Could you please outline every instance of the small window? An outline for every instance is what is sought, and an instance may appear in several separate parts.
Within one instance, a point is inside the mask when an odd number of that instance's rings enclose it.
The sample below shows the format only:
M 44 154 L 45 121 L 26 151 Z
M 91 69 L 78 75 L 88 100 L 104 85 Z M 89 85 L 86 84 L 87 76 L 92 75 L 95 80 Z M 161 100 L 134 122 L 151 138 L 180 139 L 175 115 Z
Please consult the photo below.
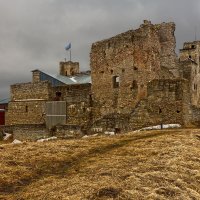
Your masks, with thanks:
M 54 97 L 54 101 L 60 101 L 62 94 L 60 91 L 56 91 L 56 96 Z
M 28 106 L 25 107 L 25 111 L 27 114 L 28 110 Z
M 131 90 L 137 90 L 138 88 L 137 82 L 134 80 L 132 83 Z
M 122 73 L 126 72 L 125 71 L 125 69 L 122 69 Z
M 113 74 L 113 70 L 110 70 L 110 73 Z
M 134 70 L 138 70 L 138 68 L 134 66 Z
M 189 56 L 190 60 L 192 57 L 190 54 Z
M 175 112 L 179 113 L 182 111 L 178 110 Z
M 114 76 L 113 79 L 113 88 L 118 88 L 119 86 L 119 76 Z
M 194 90 L 197 90 L 197 84 L 194 84 Z
M 162 112 L 162 109 L 160 107 L 159 109 L 159 114 L 163 113 Z
M 195 49 L 195 45 L 192 45 L 191 48 L 194 49 Z

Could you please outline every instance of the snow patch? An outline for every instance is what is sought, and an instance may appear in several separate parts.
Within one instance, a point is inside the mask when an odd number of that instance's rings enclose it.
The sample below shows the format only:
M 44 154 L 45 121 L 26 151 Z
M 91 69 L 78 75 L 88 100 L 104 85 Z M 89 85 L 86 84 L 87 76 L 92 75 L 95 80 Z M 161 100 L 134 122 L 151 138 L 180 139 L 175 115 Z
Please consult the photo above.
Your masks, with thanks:
M 71 77 L 70 80 L 71 80 L 76 83 L 77 83 L 77 80 L 75 80 L 75 77 Z
M 23 143 L 19 140 L 15 139 L 12 143 L 13 144 L 20 144 Z
M 12 136 L 12 134 L 6 133 L 5 132 L 5 137 L 4 135 L 3 140 L 9 140 Z
M 55 137 L 53 137 L 42 139 L 37 140 L 37 142 L 44 142 L 48 141 L 55 140 L 58 138 L 54 136 Z
M 105 131 L 105 133 L 104 131 L 105 135 L 115 135 L 115 132 L 113 132 Z
M 138 130 L 137 130 L 133 132 L 137 132 L 147 130 L 158 130 L 162 129 L 175 128 L 179 128 L 182 126 L 179 124 L 162 124 L 164 125 L 159 125 L 153 126 L 142 128 Z

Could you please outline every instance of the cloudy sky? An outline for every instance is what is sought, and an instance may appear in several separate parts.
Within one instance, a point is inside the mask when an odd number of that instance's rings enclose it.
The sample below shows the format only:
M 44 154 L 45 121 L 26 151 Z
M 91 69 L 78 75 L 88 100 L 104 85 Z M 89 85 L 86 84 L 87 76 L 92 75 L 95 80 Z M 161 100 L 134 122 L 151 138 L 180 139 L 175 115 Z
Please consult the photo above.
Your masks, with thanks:
M 70 58 L 64 48 L 67 42 L 72 42 L 72 61 L 80 61 L 81 70 L 89 69 L 89 56 L 91 45 L 93 42 L 107 38 L 128 30 L 138 28 L 145 18 L 155 23 L 167 22 L 172 21 L 176 23 L 176 29 L 177 49 L 180 49 L 184 41 L 193 41 L 195 38 L 195 28 L 196 26 L 197 37 L 200 41 L 200 0 L 13 0 L 0 0 L 0 100 L 9 96 L 9 85 L 16 83 L 31 81 L 31 70 L 36 69 L 40 69 L 50 73 L 57 73 L 58 69 L 59 61 L 64 60 L 65 57 Z

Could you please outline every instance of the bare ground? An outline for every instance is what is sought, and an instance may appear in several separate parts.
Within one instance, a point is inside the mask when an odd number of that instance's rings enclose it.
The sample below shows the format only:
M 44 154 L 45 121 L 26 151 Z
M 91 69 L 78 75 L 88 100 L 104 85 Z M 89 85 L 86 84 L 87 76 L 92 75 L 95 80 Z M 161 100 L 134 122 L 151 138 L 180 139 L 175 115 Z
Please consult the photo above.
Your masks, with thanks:
M 166 200 L 170 199 L 179 200 L 200 200 L 200 130 L 196 129 L 174 130 L 148 131 L 108 137 L 103 136 L 99 137 L 76 140 L 61 140 L 42 143 L 25 143 L 16 145 L 8 144 L 4 144 L 0 145 L 0 199 L 4 200 L 8 199 L 13 200 L 28 200 L 36 199 L 40 200 L 63 199 L 77 200 L 82 199 L 99 200 L 108 199 L 161 200 Z

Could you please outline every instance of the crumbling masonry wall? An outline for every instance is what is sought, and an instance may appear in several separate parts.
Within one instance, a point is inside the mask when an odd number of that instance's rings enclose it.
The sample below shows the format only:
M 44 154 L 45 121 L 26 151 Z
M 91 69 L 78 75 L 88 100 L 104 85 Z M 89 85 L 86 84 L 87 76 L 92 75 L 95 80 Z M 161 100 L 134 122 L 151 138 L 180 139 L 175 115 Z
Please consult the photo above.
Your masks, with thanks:
M 187 80 L 175 79 L 155 79 L 147 84 L 147 97 L 139 102 L 132 111 L 132 112 L 127 115 L 123 114 L 113 114 L 105 115 L 100 119 L 95 122 L 92 130 L 121 130 L 125 131 L 136 130 L 145 127 L 161 124 L 166 124 L 175 123 L 188 126 L 192 120 L 192 114 L 190 115 L 191 108 L 189 103 L 190 99 L 189 83 Z
M 91 119 L 91 108 L 92 104 L 91 93 L 91 84 L 75 84 L 77 85 L 72 85 L 60 86 L 52 88 L 51 92 L 52 92 L 51 96 L 53 97 L 54 96 L 56 91 L 60 91 L 62 93 L 61 100 L 66 102 L 67 113 L 66 124 L 73 124 L 73 125 L 77 124 L 81 126 L 87 126 L 87 125 Z
M 47 101 L 53 101 L 55 97 L 57 91 L 60 91 L 62 95 L 60 100 L 66 101 L 67 107 L 66 105 L 67 113 L 66 124 L 77 124 L 81 126 L 87 126 L 87 125 L 91 119 L 91 84 L 83 84 L 69 85 L 53 87 L 51 86 L 50 82 L 46 81 L 33 81 L 33 83 L 28 83 L 16 84 L 11 86 L 11 100 L 9 104 L 8 111 L 6 114 L 6 125 L 29 124 L 45 124 L 45 116 L 46 112 L 45 109 L 45 105 Z
M 11 100 L 9 103 L 8 107 L 8 111 L 6 114 L 6 125 L 25 124 L 43 124 L 45 123 L 44 118 L 45 101 L 49 100 L 50 94 L 50 84 L 45 81 L 43 82 L 28 83 L 16 84 L 11 86 Z
M 131 129 L 160 124 L 166 124 L 175 123 L 183 125 L 187 125 L 191 120 L 191 116 L 189 115 L 190 107 L 190 94 L 189 85 L 188 81 L 179 79 L 173 79 L 175 80 L 167 79 L 160 79 L 158 80 L 154 80 L 148 83 L 148 92 L 147 99 L 141 104 L 136 108 L 135 112 L 131 114 L 130 124 Z
M 165 78 L 173 78 L 178 72 L 178 68 L 176 64 L 177 60 L 175 52 L 175 39 L 174 35 L 175 27 L 174 23 L 164 23 L 156 25 L 151 24 L 149 21 L 145 21 L 138 30 L 131 30 L 106 40 L 94 43 L 92 46 L 90 57 L 91 57 L 92 92 L 95 106 L 95 116 L 97 120 L 103 116 L 114 113 L 125 114 L 131 113 L 139 101 L 147 97 L 147 83 L 154 79 Z

